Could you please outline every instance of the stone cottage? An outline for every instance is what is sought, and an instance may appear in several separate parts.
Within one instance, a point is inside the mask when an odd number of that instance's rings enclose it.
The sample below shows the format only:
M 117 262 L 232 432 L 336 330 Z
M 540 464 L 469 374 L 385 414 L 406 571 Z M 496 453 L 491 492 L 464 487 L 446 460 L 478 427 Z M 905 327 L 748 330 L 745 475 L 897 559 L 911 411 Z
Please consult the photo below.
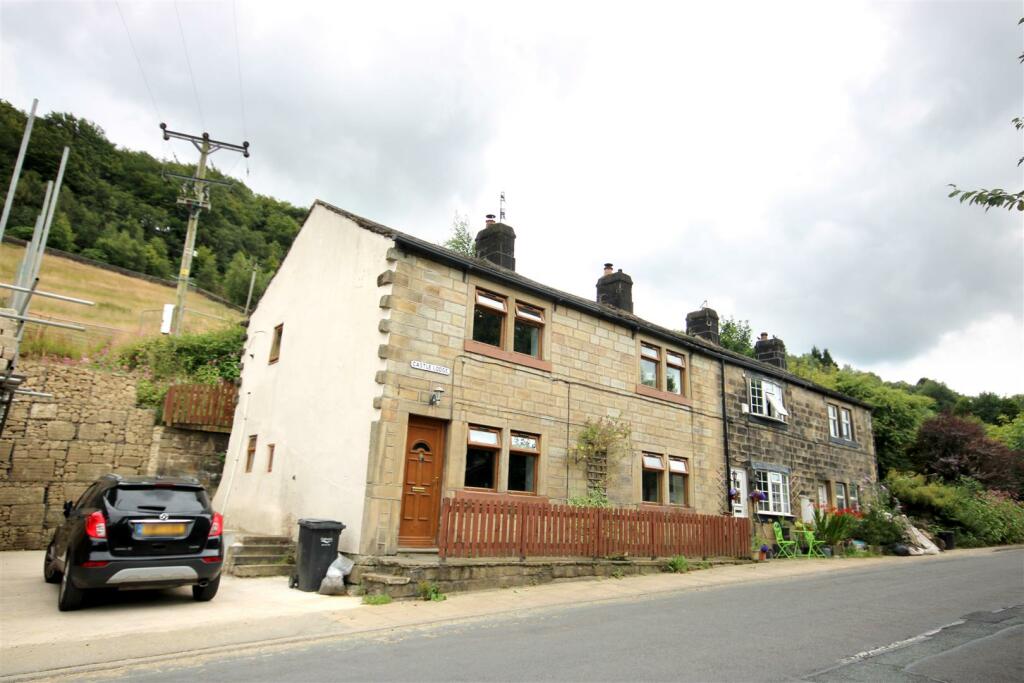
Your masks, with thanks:
M 632 278 L 607 263 L 591 299 L 568 294 L 521 276 L 516 269 L 514 229 L 491 218 L 477 237 L 477 258 L 469 258 L 318 201 L 313 205 L 293 245 L 249 322 L 239 400 L 221 486 L 213 503 L 240 532 L 293 535 L 299 517 L 335 518 L 347 524 L 340 546 L 345 552 L 381 556 L 436 545 L 442 498 L 454 497 L 565 502 L 594 486 L 594 470 L 576 457 L 579 431 L 603 419 L 628 428 L 628 437 L 598 482 L 615 506 L 790 519 L 819 498 L 848 507 L 876 474 L 870 418 L 865 405 L 788 373 L 781 339 L 759 340 L 757 361 L 719 347 L 717 315 L 708 308 L 689 314 L 685 335 L 632 315 Z M 764 490 L 767 499 L 749 510 L 748 490 Z

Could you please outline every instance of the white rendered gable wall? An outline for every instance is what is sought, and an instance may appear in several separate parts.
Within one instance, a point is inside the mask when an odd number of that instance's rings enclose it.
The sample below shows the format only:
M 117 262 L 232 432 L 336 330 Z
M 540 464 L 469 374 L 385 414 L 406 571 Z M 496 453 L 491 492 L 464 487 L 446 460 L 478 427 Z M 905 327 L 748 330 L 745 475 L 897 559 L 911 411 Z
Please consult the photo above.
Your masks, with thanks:
M 373 377 L 386 365 L 377 355 L 378 346 L 388 341 L 378 330 L 379 320 L 387 315 L 378 302 L 391 288 L 377 286 L 376 277 L 389 267 L 385 256 L 394 241 L 364 229 L 340 215 L 315 204 L 281 266 L 250 319 L 241 388 L 221 485 L 213 506 L 224 514 L 227 529 L 256 534 L 295 535 L 299 518 L 329 518 L 346 523 L 339 546 L 346 552 L 358 552 L 363 514 L 371 423 L 380 418 L 372 400 L 381 392 Z M 279 360 L 271 365 L 268 361 L 275 326 L 284 324 Z M 256 455 L 251 473 L 245 471 L 249 435 L 257 435 Z M 273 472 L 267 472 L 268 448 L 274 443 Z

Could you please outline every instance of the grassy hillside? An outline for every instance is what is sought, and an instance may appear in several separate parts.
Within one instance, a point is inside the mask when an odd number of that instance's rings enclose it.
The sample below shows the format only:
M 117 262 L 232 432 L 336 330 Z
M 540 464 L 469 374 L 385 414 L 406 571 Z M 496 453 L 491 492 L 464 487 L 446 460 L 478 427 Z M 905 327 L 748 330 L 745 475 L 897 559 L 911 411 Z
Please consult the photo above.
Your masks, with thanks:
M 163 304 L 175 301 L 175 288 L 47 254 L 42 261 L 39 289 L 97 302 L 95 306 L 88 307 L 39 297 L 32 298 L 30 316 L 83 324 L 87 328 L 85 333 L 33 325 L 29 326 L 22 349 L 24 355 L 50 354 L 76 358 L 91 356 L 141 337 L 158 334 Z M 241 320 L 240 312 L 198 294 L 190 293 L 187 303 L 186 332 L 199 332 L 226 327 Z M 25 249 L 4 243 L 0 248 L 0 281 L 11 283 Z M 10 291 L 0 289 L 0 301 L 10 301 Z

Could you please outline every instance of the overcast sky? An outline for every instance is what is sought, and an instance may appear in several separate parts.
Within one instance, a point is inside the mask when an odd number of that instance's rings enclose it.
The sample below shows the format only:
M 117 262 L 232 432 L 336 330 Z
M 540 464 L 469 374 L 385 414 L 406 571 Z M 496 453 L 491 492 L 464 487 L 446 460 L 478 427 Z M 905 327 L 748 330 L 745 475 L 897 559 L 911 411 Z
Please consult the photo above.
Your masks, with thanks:
M 1022 2 L 774 3 L 468 3 L 138 2 L 0 2 L 0 95 L 25 111 L 38 96 L 41 111 L 69 111 L 97 122 L 118 145 L 188 160 L 196 154 L 186 143 L 162 143 L 156 123 L 231 141 L 251 140 L 251 161 L 222 151 L 215 164 L 265 193 L 305 206 L 318 198 L 422 238 L 443 242 L 458 211 L 478 230 L 505 190 L 508 222 L 517 229 L 517 268 L 526 276 L 589 298 L 606 260 L 633 276 L 636 313 L 676 329 L 702 302 L 783 339 L 792 354 L 827 346 L 837 359 L 892 379 L 938 378 L 960 392 L 1024 393 L 1024 231 L 1020 214 L 965 207 L 947 198 L 948 185 L 1021 189 L 1022 137 L 1009 122 L 1024 111 Z

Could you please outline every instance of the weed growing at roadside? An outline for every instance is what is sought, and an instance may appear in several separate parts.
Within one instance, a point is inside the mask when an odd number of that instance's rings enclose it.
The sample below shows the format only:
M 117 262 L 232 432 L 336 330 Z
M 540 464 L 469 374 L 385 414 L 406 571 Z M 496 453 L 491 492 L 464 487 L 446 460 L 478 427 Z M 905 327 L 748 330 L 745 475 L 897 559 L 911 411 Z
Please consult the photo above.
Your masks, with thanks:
M 435 582 L 423 581 L 419 581 L 418 588 L 421 599 L 425 601 L 433 601 L 438 602 L 446 600 L 447 596 L 443 593 Z
M 622 579 L 624 576 L 624 572 L 621 568 L 617 568 L 611 572 L 611 577 L 617 579 Z
M 670 559 L 666 566 L 668 571 L 674 573 L 686 573 L 690 570 L 688 559 L 683 555 L 676 555 Z
M 364 595 L 362 599 L 362 603 L 368 605 L 384 605 L 392 602 L 391 596 L 386 594 L 381 594 L 379 595 Z

